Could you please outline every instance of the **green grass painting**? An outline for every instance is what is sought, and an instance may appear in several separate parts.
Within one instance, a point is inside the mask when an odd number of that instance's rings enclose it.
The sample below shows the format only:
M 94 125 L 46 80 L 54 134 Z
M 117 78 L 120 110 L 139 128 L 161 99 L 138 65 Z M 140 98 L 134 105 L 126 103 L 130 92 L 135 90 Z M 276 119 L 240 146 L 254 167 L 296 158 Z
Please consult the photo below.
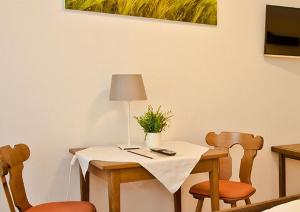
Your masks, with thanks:
M 189 22 L 202 24 L 206 24 L 217 25 L 217 0 L 65 0 L 65 5 L 66 9 L 81 10 L 124 15 L 135 16 L 150 18 L 165 19 L 169 20 Z

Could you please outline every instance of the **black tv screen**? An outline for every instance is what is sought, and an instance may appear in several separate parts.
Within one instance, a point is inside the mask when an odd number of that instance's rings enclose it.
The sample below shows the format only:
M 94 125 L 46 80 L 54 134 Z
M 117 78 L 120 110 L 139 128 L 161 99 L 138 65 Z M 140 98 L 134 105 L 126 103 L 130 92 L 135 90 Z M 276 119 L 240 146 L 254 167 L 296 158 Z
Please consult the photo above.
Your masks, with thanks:
M 300 8 L 296 8 L 286 7 L 279 6 L 267 5 L 266 12 L 266 19 L 265 42 L 265 49 L 264 51 L 265 55 L 284 56 L 300 56 Z

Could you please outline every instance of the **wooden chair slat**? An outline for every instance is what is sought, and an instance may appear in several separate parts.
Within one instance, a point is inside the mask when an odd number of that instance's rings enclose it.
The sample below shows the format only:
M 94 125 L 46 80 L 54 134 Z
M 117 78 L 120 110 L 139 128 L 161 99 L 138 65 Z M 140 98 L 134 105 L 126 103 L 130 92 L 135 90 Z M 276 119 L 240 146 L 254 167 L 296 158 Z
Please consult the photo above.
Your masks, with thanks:
M 20 211 L 24 211 L 32 207 L 30 203 L 28 201 L 23 180 L 23 178 L 22 174 L 24 166 L 23 167 L 23 162 L 27 160 L 28 159 L 30 155 L 30 151 L 27 145 L 23 144 L 19 144 L 14 146 L 14 148 L 9 147 L 11 146 L 6 146 L 0 147 L 0 156 L 1 160 L 5 162 L 7 165 L 8 171 L 10 176 L 9 179 L 9 185 L 12 197 L 14 204 Z M 5 189 L 8 189 L 6 182 L 6 181 L 2 180 L 2 184 Z M 7 196 L 8 202 L 12 201 L 10 200 L 12 199 Z
M 0 174 L 2 186 L 8 203 L 10 210 L 10 212 L 15 212 L 15 210 L 13 202 L 10 191 L 8 187 L 7 181 L 6 180 L 6 176 L 8 173 L 8 167 L 7 163 L 3 162 L 5 161 L 0 160 Z
M 241 182 L 247 183 L 252 185 L 251 178 L 252 169 L 253 165 L 254 159 L 255 158 L 257 154 L 257 150 L 246 150 L 245 149 L 244 154 L 241 160 L 240 167 L 239 177 Z

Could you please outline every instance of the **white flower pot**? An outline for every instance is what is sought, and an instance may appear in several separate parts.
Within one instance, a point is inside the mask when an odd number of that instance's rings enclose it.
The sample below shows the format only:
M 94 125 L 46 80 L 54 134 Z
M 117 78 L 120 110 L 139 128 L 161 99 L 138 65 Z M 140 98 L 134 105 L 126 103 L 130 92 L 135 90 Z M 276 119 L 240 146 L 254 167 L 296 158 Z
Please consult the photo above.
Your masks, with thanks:
M 152 148 L 159 147 L 161 143 L 161 133 L 147 133 L 145 142 L 146 142 L 147 149 L 148 148 Z

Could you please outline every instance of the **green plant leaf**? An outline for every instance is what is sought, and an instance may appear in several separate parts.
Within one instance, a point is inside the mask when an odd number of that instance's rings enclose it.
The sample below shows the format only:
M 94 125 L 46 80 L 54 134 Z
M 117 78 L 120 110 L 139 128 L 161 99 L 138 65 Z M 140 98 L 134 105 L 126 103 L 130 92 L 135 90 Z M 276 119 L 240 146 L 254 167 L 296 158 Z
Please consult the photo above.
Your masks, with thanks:
M 166 130 L 165 129 L 169 126 L 170 118 L 174 115 L 172 115 L 171 111 L 163 112 L 161 110 L 161 106 L 159 106 L 157 110 L 154 111 L 153 107 L 150 105 L 149 105 L 146 112 L 142 115 L 137 117 L 137 116 L 134 117 L 143 129 L 145 133 L 159 133 Z

